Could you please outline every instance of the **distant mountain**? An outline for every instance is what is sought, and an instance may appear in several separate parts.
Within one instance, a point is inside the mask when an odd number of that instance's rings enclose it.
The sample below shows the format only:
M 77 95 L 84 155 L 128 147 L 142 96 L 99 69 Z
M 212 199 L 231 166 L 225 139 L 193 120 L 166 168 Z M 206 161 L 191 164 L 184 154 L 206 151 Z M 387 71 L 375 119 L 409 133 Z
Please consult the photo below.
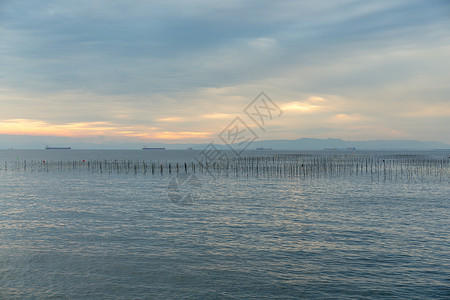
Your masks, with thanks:
M 308 150 L 341 149 L 354 148 L 364 150 L 422 150 L 445 149 L 450 149 L 450 144 L 440 142 L 405 140 L 379 140 L 357 141 L 350 141 L 339 139 L 331 139 L 302 138 L 294 140 L 270 140 L 256 141 L 249 145 L 247 149 L 252 150 L 259 148 L 271 148 L 274 150 Z M 170 144 L 166 143 L 124 142 L 112 142 L 99 139 L 95 142 L 87 142 L 80 138 L 56 137 L 32 136 L 0 135 L 0 149 L 7 149 L 11 148 L 20 149 L 44 149 L 45 145 L 72 147 L 72 149 L 131 149 L 140 150 L 143 146 L 152 147 L 163 147 L 167 149 L 185 149 L 192 148 L 196 150 L 203 150 L 209 143 L 182 143 Z M 227 145 L 215 144 L 218 149 L 228 149 Z
M 271 148 L 281 150 L 308 150 L 337 149 L 343 149 L 352 148 L 370 150 L 379 150 L 383 149 L 388 150 L 420 150 L 443 149 L 450 149 L 450 144 L 438 142 L 429 142 L 410 140 L 380 140 L 358 141 L 350 141 L 339 139 L 331 139 L 302 138 L 295 140 L 278 140 L 256 141 L 252 144 L 252 147 L 260 147 Z

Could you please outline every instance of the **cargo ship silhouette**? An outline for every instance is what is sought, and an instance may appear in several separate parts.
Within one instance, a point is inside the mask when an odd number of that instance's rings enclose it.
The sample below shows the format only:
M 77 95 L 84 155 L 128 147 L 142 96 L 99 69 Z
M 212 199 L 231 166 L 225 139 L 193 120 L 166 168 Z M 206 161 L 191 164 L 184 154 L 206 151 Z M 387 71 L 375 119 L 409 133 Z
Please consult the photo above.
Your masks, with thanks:
M 165 148 L 164 148 L 160 147 L 162 148 L 155 147 L 151 148 L 153 147 L 145 147 L 145 146 L 141 149 L 144 150 L 165 150 Z
M 70 147 L 51 147 L 47 145 L 45 148 L 47 150 L 69 150 L 72 148 Z

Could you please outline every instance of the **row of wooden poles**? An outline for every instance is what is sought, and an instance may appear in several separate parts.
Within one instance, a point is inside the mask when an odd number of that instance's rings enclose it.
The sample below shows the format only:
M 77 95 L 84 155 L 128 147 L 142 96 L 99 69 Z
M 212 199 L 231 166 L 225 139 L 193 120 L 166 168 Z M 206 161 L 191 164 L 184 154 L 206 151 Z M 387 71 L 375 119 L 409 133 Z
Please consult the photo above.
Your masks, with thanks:
M 190 162 L 182 162 L 131 160 L 95 160 L 51 161 L 21 161 L 5 162 L 0 168 L 5 171 L 28 172 L 88 171 L 95 173 L 169 174 L 186 173 L 206 173 L 214 176 L 219 175 L 253 176 L 272 177 L 330 177 L 364 175 L 386 179 L 433 179 L 448 182 L 450 177 L 450 158 L 444 157 L 436 157 L 417 155 L 316 155 L 306 154 L 285 154 L 272 156 L 236 157 L 213 161 L 196 159 Z

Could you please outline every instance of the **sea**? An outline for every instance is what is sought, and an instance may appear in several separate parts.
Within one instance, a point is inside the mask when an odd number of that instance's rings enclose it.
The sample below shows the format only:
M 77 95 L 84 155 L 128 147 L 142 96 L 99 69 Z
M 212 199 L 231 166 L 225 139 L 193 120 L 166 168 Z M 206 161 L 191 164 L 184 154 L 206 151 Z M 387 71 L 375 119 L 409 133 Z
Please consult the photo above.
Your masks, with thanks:
M 146 161 L 159 165 L 191 163 L 200 155 L 200 150 L 0 150 L 0 299 L 450 299 L 450 184 L 448 170 L 425 171 L 421 174 L 403 176 L 375 176 L 366 172 L 324 176 L 308 176 L 292 173 L 288 176 L 259 176 L 246 172 L 218 173 L 214 175 L 198 171 L 190 175 L 169 172 L 113 171 L 82 168 L 33 167 L 33 163 L 105 161 Z M 413 152 L 420 157 L 437 157 L 448 165 L 450 151 Z M 276 151 L 250 151 L 245 155 L 270 157 L 284 154 Z M 308 151 L 309 155 L 337 155 L 324 151 Z M 373 151 L 363 154 L 381 156 L 389 153 Z M 398 156 L 411 153 L 391 152 Z M 305 153 L 291 150 L 290 154 Z

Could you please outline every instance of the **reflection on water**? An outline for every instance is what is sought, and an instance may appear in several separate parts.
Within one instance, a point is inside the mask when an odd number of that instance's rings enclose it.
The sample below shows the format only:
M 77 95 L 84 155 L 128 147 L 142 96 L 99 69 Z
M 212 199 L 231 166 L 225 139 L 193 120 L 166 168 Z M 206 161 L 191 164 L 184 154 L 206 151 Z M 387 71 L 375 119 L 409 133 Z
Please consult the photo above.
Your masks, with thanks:
M 167 191 L 172 175 L 153 176 L 143 174 L 75 172 L 1 172 L 0 176 L 0 298 L 217 298 L 411 298 L 426 299 L 445 298 L 449 293 L 448 283 L 450 255 L 448 181 L 378 181 L 366 176 L 324 177 L 268 177 L 219 175 L 213 180 L 206 174 L 197 174 L 202 186 L 194 205 L 182 206 L 169 201 Z

